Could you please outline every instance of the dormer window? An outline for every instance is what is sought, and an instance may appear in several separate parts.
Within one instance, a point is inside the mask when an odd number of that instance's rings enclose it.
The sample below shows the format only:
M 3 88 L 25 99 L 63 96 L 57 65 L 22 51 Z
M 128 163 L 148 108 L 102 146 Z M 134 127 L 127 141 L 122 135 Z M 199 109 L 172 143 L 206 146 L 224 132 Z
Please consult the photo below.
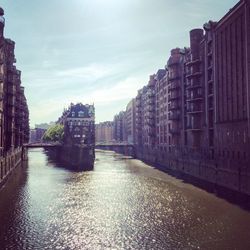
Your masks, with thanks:
M 84 112 L 83 111 L 79 111 L 78 113 L 78 117 L 84 117 Z

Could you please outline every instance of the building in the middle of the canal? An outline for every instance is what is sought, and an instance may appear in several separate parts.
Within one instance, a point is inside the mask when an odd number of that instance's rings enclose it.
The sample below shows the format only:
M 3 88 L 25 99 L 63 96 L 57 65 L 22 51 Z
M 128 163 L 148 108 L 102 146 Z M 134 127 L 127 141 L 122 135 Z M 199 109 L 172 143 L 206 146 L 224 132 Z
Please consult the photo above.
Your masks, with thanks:
M 92 168 L 94 163 L 95 157 L 95 151 L 94 153 L 95 145 L 95 110 L 94 105 L 83 105 L 81 102 L 76 104 L 71 104 L 63 113 L 57 122 L 64 126 L 64 131 L 63 142 L 59 149 L 59 153 L 61 160 L 70 165 L 85 168 Z

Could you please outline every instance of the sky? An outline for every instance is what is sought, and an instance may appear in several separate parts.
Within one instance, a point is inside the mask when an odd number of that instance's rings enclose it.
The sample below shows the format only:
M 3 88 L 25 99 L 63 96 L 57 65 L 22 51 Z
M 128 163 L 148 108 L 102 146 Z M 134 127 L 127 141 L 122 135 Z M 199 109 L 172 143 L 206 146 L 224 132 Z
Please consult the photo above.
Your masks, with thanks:
M 0 0 L 0 5 L 5 11 L 5 37 L 10 38 L 16 42 L 15 52 L 17 61 L 16 65 L 22 72 L 22 84 L 25 88 L 25 92 L 30 112 L 30 126 L 45 122 L 56 121 L 63 111 L 69 104 L 78 102 L 95 104 L 96 112 L 96 123 L 108 120 L 113 120 L 113 116 L 120 111 L 125 109 L 128 102 L 137 95 L 137 90 L 147 84 L 149 77 L 165 66 L 172 48 L 189 46 L 189 31 L 194 28 L 202 28 L 203 24 L 210 20 L 217 21 L 231 8 L 239 1 L 235 0 L 220 1 L 216 0 L 41 0 Z

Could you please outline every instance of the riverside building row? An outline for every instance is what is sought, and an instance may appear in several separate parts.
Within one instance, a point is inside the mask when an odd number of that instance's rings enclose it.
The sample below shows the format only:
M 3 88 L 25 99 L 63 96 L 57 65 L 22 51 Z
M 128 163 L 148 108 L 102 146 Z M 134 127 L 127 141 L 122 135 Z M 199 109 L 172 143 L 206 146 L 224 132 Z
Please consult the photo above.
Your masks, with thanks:
M 2 8 L 0 8 L 0 185 L 12 170 L 22 159 L 22 145 L 28 141 L 29 137 L 29 115 L 27 103 L 24 93 L 24 87 L 21 86 L 21 71 L 17 70 L 15 64 L 16 61 L 14 52 L 15 42 L 4 37 L 4 31 L 5 21 L 3 16 L 4 12 Z
M 132 99 L 127 105 L 126 110 L 122 111 L 115 115 L 113 121 L 106 121 L 95 125 L 95 133 L 96 143 L 110 143 L 114 142 L 116 143 L 125 142 L 129 144 L 134 144 L 135 136 L 135 99 Z
M 150 77 L 148 84 L 139 90 L 132 107 L 134 114 L 132 131 L 137 157 L 144 160 L 161 164 L 166 167 L 233 190 L 250 195 L 250 0 L 241 0 L 218 22 L 210 21 L 204 25 L 202 29 L 194 29 L 190 31 L 190 48 L 177 48 L 173 49 L 165 67 Z M 126 123 L 132 123 L 125 118 Z

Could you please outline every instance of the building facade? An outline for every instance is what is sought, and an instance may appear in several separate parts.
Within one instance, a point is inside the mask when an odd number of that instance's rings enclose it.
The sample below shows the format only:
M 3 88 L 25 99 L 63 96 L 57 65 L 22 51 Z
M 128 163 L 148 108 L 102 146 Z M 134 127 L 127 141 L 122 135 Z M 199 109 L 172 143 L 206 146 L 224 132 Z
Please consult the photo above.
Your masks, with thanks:
M 102 122 L 98 124 L 95 125 L 95 133 L 96 143 L 105 143 L 110 142 L 114 140 L 114 123 L 111 121 L 105 121 L 107 122 Z
M 130 144 L 134 144 L 135 140 L 135 99 L 133 99 L 127 104 L 126 109 L 125 119 L 126 133 L 127 136 L 126 141 Z
M 0 8 L 0 185 L 2 180 L 6 178 L 13 168 L 21 161 L 22 155 L 22 148 L 23 144 L 28 142 L 29 138 L 29 113 L 26 99 L 24 93 L 24 87 L 21 86 L 21 73 L 15 66 L 16 61 L 14 52 L 15 46 L 15 42 L 4 37 L 4 29 L 5 25 L 4 12 L 2 8 Z
M 220 181 L 225 185 L 232 184 L 234 188 L 244 192 L 250 191 L 250 172 L 249 168 L 250 164 L 250 102 L 250 0 L 242 0 L 223 17 L 213 28 L 213 43 L 212 50 L 213 52 L 214 74 L 213 78 L 214 82 L 214 137 L 215 135 L 214 146 L 216 156 L 219 160 L 218 166 L 223 166 L 218 177 Z
M 114 118 L 113 122 L 114 126 L 113 133 L 114 131 L 114 140 L 117 142 L 125 142 L 127 140 L 126 123 L 126 112 L 124 111 L 122 111 L 118 113 L 120 114 L 115 115 Z
M 64 110 L 63 115 L 59 119 L 58 123 L 64 125 L 64 144 L 67 145 L 90 145 L 90 146 L 95 144 L 95 110 L 94 105 L 87 105 L 89 104 L 83 105 L 81 102 L 76 104 L 71 104 L 68 109 Z
M 156 81 L 155 94 L 155 112 L 156 120 L 155 118 L 156 134 L 156 145 L 157 157 L 159 161 L 163 162 L 165 158 L 165 154 L 167 151 L 169 147 L 169 142 L 168 144 L 169 139 L 168 126 L 168 78 L 168 72 L 167 68 L 165 69 L 159 69 L 155 76 Z
M 135 101 L 135 129 L 134 140 L 137 158 L 163 165 L 168 168 L 223 187 L 242 193 L 250 195 L 250 101 L 250 0 L 240 0 L 222 19 L 217 22 L 210 21 L 201 28 L 197 28 L 190 31 L 190 47 L 182 49 L 178 48 L 173 49 L 165 67 L 150 77 L 148 84 L 138 91 Z M 131 122 L 127 118 L 127 123 Z

